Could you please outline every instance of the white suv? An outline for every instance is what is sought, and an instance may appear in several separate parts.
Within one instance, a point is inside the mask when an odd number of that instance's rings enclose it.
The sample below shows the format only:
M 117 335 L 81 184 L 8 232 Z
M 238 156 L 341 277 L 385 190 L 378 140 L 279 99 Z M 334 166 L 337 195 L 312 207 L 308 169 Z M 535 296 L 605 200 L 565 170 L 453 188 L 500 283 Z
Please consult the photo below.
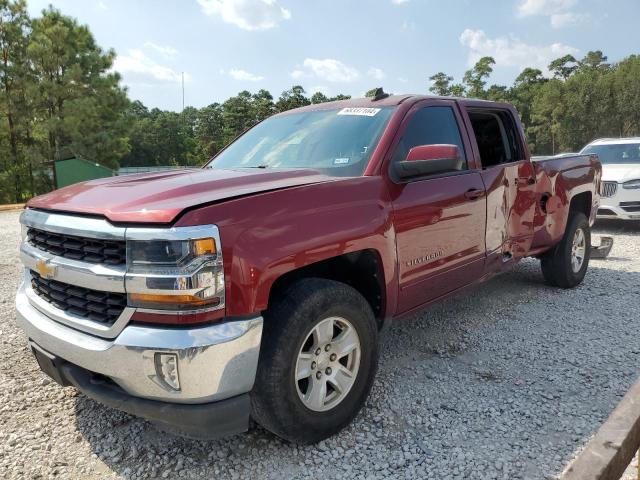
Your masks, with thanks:
M 597 154 L 602 164 L 603 170 L 601 198 L 601 204 L 597 213 L 598 218 L 611 218 L 629 220 L 640 220 L 640 137 L 634 138 L 606 139 L 595 140 L 582 149 L 581 154 Z

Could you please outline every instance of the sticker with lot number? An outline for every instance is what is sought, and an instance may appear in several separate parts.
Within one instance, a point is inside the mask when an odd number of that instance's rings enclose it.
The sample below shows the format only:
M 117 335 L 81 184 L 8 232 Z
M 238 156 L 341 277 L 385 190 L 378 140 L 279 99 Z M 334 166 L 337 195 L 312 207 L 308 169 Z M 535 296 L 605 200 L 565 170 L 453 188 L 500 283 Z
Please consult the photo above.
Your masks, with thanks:
M 337 115 L 346 115 L 367 116 L 375 116 L 380 110 L 380 108 L 355 107 L 354 107 L 346 107 L 339 111 Z

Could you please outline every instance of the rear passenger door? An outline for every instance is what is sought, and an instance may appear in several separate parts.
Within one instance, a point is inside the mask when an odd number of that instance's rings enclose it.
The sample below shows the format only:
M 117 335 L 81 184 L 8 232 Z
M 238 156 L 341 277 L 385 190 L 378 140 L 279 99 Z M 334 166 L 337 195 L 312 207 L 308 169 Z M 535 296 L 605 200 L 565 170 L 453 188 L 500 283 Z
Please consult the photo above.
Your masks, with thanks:
M 396 162 L 405 160 L 410 149 L 419 145 L 452 144 L 457 146 L 464 161 L 461 170 L 423 177 L 403 182 L 396 181 L 390 182 L 389 186 L 393 207 L 393 219 L 396 236 L 399 280 L 399 293 L 397 313 L 404 313 L 461 287 L 477 279 L 483 273 L 485 254 L 484 240 L 486 211 L 484 186 L 481 177 L 474 164 L 469 139 L 462 126 L 462 118 L 456 102 L 444 100 L 428 100 L 416 104 L 408 113 L 401 125 L 391 148 L 390 171 Z
M 487 223 L 486 230 L 487 270 L 492 271 L 501 269 L 505 265 L 525 256 L 530 249 L 533 236 L 536 203 L 535 172 L 522 141 L 522 137 L 513 113 L 507 109 L 469 107 L 466 111 L 475 136 L 475 152 L 482 167 L 482 175 L 487 195 Z

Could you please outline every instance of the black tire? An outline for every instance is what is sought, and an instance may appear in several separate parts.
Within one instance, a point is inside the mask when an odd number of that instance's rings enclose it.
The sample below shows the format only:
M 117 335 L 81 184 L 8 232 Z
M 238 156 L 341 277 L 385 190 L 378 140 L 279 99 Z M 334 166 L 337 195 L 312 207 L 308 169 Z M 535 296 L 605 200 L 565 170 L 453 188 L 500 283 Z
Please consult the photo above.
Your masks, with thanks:
M 583 280 L 587 272 L 590 256 L 591 245 L 590 226 L 587 217 L 581 212 L 573 212 L 570 213 L 563 238 L 555 247 L 544 255 L 541 260 L 541 265 L 543 276 L 548 284 L 562 288 L 572 288 L 580 284 Z M 572 266 L 572 250 L 574 238 L 579 228 L 583 231 L 585 239 L 586 245 L 583 262 L 579 270 L 575 272 Z
M 369 393 L 377 370 L 378 352 L 378 330 L 372 310 L 362 295 L 350 286 L 334 281 L 315 278 L 299 280 L 276 300 L 266 313 L 255 385 L 251 394 L 252 416 L 256 422 L 283 439 L 302 444 L 315 443 L 338 432 L 352 421 L 361 408 Z M 326 411 L 313 411 L 304 404 L 298 393 L 298 384 L 295 379 L 295 367 L 299 352 L 312 329 L 321 321 L 330 317 L 340 317 L 348 320 L 357 332 L 360 342 L 360 363 L 353 385 L 338 404 Z

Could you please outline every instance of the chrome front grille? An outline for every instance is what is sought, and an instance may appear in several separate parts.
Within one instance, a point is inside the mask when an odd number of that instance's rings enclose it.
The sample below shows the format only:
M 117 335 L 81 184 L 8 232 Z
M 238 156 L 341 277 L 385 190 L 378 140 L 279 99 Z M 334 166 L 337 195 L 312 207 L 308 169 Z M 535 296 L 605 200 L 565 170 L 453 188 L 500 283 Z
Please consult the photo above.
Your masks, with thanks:
M 31 285 L 34 292 L 42 299 L 68 314 L 108 325 L 112 325 L 119 318 L 126 306 L 126 294 L 93 290 L 60 282 L 55 280 L 46 279 L 31 269 Z
M 32 306 L 51 319 L 68 326 L 101 337 L 116 338 L 129 321 L 135 309 L 128 307 L 124 283 L 126 272 L 126 249 L 125 228 L 113 225 L 104 219 L 46 212 L 27 208 L 22 214 L 20 220 L 23 226 L 24 238 L 20 248 L 20 256 L 25 269 L 25 295 Z
M 601 196 L 604 197 L 611 197 L 615 195 L 617 191 L 618 185 L 616 182 L 604 182 L 602 183 Z
M 40 250 L 62 257 L 85 262 L 112 265 L 124 265 L 126 262 L 126 241 L 110 240 L 84 237 L 47 231 L 35 228 L 29 228 L 27 231 L 27 241 L 33 246 Z

